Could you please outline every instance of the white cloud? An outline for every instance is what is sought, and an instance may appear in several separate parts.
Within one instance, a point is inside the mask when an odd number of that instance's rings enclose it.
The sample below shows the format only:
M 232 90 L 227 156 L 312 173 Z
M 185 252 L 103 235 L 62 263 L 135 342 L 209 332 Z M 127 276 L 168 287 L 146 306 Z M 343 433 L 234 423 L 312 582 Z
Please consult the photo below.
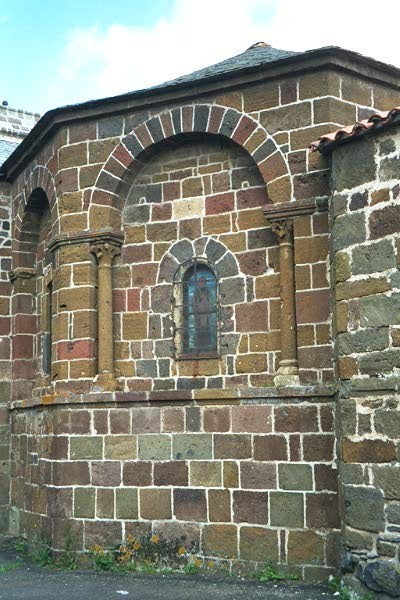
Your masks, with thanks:
M 139 27 L 111 24 L 104 30 L 95 27 L 70 31 L 68 42 L 60 59 L 59 76 L 54 82 L 48 98 L 57 105 L 113 95 L 154 85 L 214 63 L 244 51 L 254 42 L 263 40 L 278 48 L 304 50 L 329 45 L 335 45 L 358 51 L 386 62 L 400 64 L 397 31 L 400 14 L 400 3 L 396 0 L 387 0 L 382 7 L 382 16 L 370 0 L 332 0 L 326 3 L 319 0 L 204 0 L 194 2 L 175 0 L 172 14 L 169 19 L 161 18 L 150 27 Z

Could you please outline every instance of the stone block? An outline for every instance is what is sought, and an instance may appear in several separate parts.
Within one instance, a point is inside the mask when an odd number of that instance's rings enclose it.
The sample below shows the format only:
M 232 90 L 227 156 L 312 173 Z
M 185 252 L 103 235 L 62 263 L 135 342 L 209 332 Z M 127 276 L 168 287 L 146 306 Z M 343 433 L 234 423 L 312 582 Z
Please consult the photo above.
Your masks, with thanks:
M 71 460 L 90 459 L 103 459 L 103 440 L 101 437 L 85 436 L 70 437 L 70 456 Z
M 267 524 L 268 520 L 268 493 L 264 492 L 244 491 L 238 490 L 233 492 L 233 520 L 237 523 L 244 523 Z
M 91 475 L 91 481 L 92 485 L 96 486 L 107 487 L 118 487 L 121 483 L 121 466 L 120 462 L 113 461 L 92 462 Z
M 272 408 L 269 406 L 256 406 L 249 405 L 245 406 L 236 406 L 232 407 L 232 432 L 255 433 L 268 432 L 272 432 Z
M 373 352 L 361 357 L 359 361 L 360 367 L 360 372 L 363 374 L 367 374 L 374 376 L 381 377 L 383 373 L 389 373 L 396 367 L 400 367 L 400 352 L 396 350 L 391 350 L 383 352 Z
M 209 487 L 217 487 L 221 486 L 222 480 L 222 463 L 219 461 L 193 461 L 190 465 L 190 485 L 196 487 L 200 486 Z
M 315 564 L 317 565 L 324 564 L 324 537 L 312 531 L 288 531 L 288 564 Z
M 169 461 L 167 462 L 154 463 L 154 485 L 159 486 L 184 486 L 188 485 L 189 476 L 188 475 L 188 466 L 186 462 L 182 461 Z
M 114 519 L 114 490 L 109 488 L 97 488 L 96 516 L 101 519 L 103 518 Z
M 147 313 L 143 312 L 138 312 L 134 313 L 127 313 L 122 316 L 122 331 L 123 339 L 130 340 L 142 340 L 147 338 Z
M 311 529 L 336 529 L 340 528 L 340 522 L 338 506 L 338 495 L 330 493 L 308 493 L 306 496 L 306 525 Z
M 340 191 L 344 189 L 357 187 L 363 184 L 374 180 L 376 175 L 376 166 L 374 157 L 375 151 L 375 141 L 370 138 L 365 138 L 352 147 L 348 146 L 342 146 L 339 152 L 335 153 L 334 159 L 332 165 L 332 174 L 333 186 L 336 190 Z
M 244 560 L 261 562 L 266 561 L 278 562 L 279 548 L 278 531 L 270 530 L 259 527 L 242 526 L 240 530 L 240 541 L 239 546 L 240 558 Z
M 389 325 L 396 325 L 400 324 L 400 294 L 393 294 L 389 296 L 378 295 L 373 297 L 362 298 L 360 302 L 360 325 L 363 327 L 383 327 Z M 371 348 L 371 350 L 377 350 L 383 348 Z
M 288 460 L 288 450 L 286 438 L 282 435 L 269 435 L 265 436 L 254 436 L 254 459 L 258 461 L 265 461 Z
M 394 561 L 384 560 L 379 560 L 381 561 L 368 562 L 359 572 L 364 583 L 371 589 L 377 592 L 381 592 L 389 594 L 393 597 L 400 597 L 400 568 Z
M 232 461 L 223 461 L 223 483 L 224 487 L 229 488 L 234 488 L 238 487 L 239 483 L 238 468 L 237 463 Z
M 61 462 L 53 462 L 53 484 L 57 486 L 80 485 L 86 485 L 90 484 L 89 464 L 85 461 L 75 461 L 71 462 L 63 461 Z
M 332 247 L 335 252 L 343 249 L 355 244 L 360 244 L 366 240 L 366 230 L 365 215 L 362 213 L 355 213 L 353 214 L 347 214 L 336 218 L 332 230 Z
M 125 460 L 134 460 L 137 456 L 137 436 L 129 435 L 115 435 L 111 436 L 106 436 L 104 443 L 104 455 L 106 459 Z
M 177 434 L 173 436 L 173 443 L 172 441 L 173 449 L 172 453 L 174 459 L 181 460 L 207 460 L 212 459 L 212 435 L 208 434 Z
M 174 506 L 174 515 L 176 519 L 186 521 L 207 521 L 207 514 L 206 491 L 199 489 L 184 489 L 176 488 L 173 490 Z
M 214 407 L 210 408 L 205 408 L 203 415 L 203 427 L 205 432 L 224 432 L 229 431 L 230 427 L 230 411 L 229 407 Z
M 171 496 L 171 489 L 152 489 L 146 488 L 144 489 L 140 489 L 140 515 L 141 519 L 147 519 L 151 520 L 160 519 L 172 519 Z
M 246 489 L 276 489 L 277 485 L 276 465 L 270 463 L 258 462 L 250 462 L 244 461 L 240 463 L 241 488 Z
M 132 411 L 132 433 L 138 434 L 151 433 L 156 433 L 160 432 L 161 426 L 160 419 L 161 421 L 161 412 L 159 408 L 154 408 L 147 407 L 143 408 L 137 408 Z
M 376 351 L 385 349 L 389 344 L 389 332 L 387 328 L 372 327 L 354 332 L 343 333 L 338 336 L 338 346 L 339 354 L 344 355 Z M 367 319 L 365 319 L 365 323 L 367 323 Z
M 209 520 L 212 522 L 227 522 L 231 521 L 231 503 L 230 494 L 229 490 L 218 490 L 212 489 L 208 491 L 208 502 Z
M 123 485 L 128 486 L 134 486 L 143 487 L 147 486 L 152 485 L 153 481 L 152 472 L 152 463 L 144 461 L 131 461 L 123 463 Z
M 369 220 L 370 235 L 371 239 L 377 239 L 396 233 L 400 230 L 400 207 L 397 205 L 393 205 L 389 206 L 386 206 L 382 209 L 371 212 Z
M 322 461 L 331 462 L 334 458 L 334 446 L 335 440 L 334 435 L 326 434 L 312 434 L 303 436 L 303 457 L 305 461 Z
M 121 488 L 115 490 L 116 498 L 116 519 L 127 519 L 132 520 L 138 518 L 138 493 L 137 489 L 127 489 Z
M 345 485 L 343 488 L 343 496 L 345 509 L 344 518 L 344 522 L 354 528 L 374 532 L 378 532 L 384 530 L 384 498 L 381 490 L 369 487 L 357 487 Z
M 270 525 L 287 528 L 304 528 L 304 505 L 303 494 L 291 492 L 270 492 Z
M 385 239 L 378 242 L 370 244 L 366 246 L 360 246 L 353 249 L 352 254 L 352 270 L 353 274 L 366 274 L 383 271 L 396 267 L 396 262 L 393 247 L 391 240 Z
M 313 432 L 318 431 L 318 415 L 316 406 L 301 406 L 290 405 L 286 406 L 276 407 L 274 411 L 275 425 L 275 432 Z
M 301 464 L 289 464 L 282 463 L 278 465 L 279 483 L 279 488 L 286 490 L 313 490 L 313 481 L 311 465 Z
M 214 434 L 214 457 L 217 459 L 242 459 L 251 458 L 252 454 L 251 437 L 250 435 L 231 434 Z
M 233 559 L 237 558 L 237 527 L 233 525 L 223 525 L 213 524 L 204 526 L 202 536 L 202 552 L 204 556 L 211 557 L 215 556 L 220 558 Z
M 372 468 L 374 479 L 374 486 L 377 488 L 381 488 L 386 499 L 391 500 L 400 500 L 400 467 L 394 466 L 379 466 L 377 465 Z
M 138 458 L 141 460 L 169 460 L 171 457 L 171 440 L 169 435 L 161 434 L 158 435 L 153 434 L 149 435 L 138 435 Z
M 390 441 L 386 441 L 379 439 L 366 439 L 359 441 L 353 441 L 346 438 L 342 440 L 342 458 L 344 462 L 375 463 L 379 463 L 390 462 L 396 459 L 396 447 L 394 443 Z

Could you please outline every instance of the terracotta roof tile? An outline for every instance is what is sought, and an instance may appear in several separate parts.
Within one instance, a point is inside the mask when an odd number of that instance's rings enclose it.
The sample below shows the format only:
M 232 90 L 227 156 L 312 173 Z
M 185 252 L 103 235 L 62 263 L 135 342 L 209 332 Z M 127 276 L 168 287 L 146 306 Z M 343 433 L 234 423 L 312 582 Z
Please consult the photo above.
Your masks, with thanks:
M 333 132 L 322 135 L 319 139 L 311 143 L 309 147 L 310 151 L 313 152 L 317 150 L 321 152 L 325 152 L 340 143 L 363 135 L 369 131 L 380 128 L 400 119 L 400 105 L 388 111 L 377 111 L 367 119 L 359 121 L 352 125 L 341 128 Z

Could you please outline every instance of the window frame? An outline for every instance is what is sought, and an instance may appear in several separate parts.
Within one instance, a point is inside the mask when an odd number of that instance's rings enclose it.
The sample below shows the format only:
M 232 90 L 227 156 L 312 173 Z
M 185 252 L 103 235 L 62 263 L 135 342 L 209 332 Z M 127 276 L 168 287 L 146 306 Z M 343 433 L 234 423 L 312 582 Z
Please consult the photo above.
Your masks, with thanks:
M 176 360 L 190 360 L 213 359 L 220 358 L 221 315 L 219 289 L 219 282 L 215 267 L 212 263 L 205 258 L 201 257 L 193 257 L 180 265 L 175 274 L 173 284 L 173 298 L 172 302 L 173 310 L 173 343 L 174 355 Z M 185 282 L 188 272 L 195 264 L 207 267 L 210 271 L 215 279 L 216 291 L 216 347 L 215 351 L 209 351 L 203 352 L 199 351 L 193 352 L 189 352 L 185 351 L 185 342 L 184 338 L 186 325 L 185 324 L 184 304 Z

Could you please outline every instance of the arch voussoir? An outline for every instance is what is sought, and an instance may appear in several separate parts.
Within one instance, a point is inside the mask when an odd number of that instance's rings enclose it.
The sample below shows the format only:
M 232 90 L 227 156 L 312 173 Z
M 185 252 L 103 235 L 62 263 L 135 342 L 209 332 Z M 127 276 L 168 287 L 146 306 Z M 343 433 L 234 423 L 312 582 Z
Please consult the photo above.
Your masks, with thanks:
M 169 138 L 184 133 L 203 133 L 222 136 L 241 146 L 254 160 L 265 183 L 271 202 L 286 202 L 292 199 L 292 184 L 286 159 L 274 140 L 257 120 L 236 109 L 215 104 L 195 104 L 172 108 L 152 117 L 134 128 L 111 153 L 104 167 L 99 174 L 94 187 L 115 196 L 124 196 L 128 191 L 131 179 L 138 174 L 143 165 L 140 157 L 149 148 Z

